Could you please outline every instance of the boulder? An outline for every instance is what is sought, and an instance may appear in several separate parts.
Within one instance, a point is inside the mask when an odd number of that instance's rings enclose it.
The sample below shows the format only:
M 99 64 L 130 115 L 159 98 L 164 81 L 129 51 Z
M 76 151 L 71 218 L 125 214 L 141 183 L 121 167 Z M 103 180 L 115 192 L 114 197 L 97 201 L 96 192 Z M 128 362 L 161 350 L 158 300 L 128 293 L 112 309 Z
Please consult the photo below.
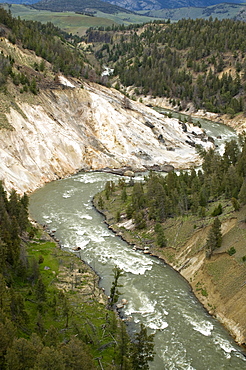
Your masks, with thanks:
M 123 175 L 126 176 L 130 177 L 134 177 L 135 175 L 136 174 L 132 171 L 128 170 L 126 171 L 125 171 Z

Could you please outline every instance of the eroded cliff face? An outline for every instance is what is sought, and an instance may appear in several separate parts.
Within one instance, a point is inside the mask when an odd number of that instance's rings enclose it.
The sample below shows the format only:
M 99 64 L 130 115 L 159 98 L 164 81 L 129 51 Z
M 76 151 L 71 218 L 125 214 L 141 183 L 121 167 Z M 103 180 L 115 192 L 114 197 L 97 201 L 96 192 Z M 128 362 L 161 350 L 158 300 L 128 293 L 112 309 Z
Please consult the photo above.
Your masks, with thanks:
M 244 246 L 245 236 L 245 226 L 242 220 L 242 216 L 245 212 L 246 208 L 244 206 L 241 211 L 222 223 L 222 227 L 223 243 L 219 250 L 213 253 L 210 259 L 206 258 L 205 249 L 205 244 L 208 237 L 209 227 L 203 227 L 193 233 L 184 245 L 176 252 L 174 261 L 168 261 L 168 252 L 165 256 L 165 260 L 189 282 L 192 288 L 194 293 L 210 314 L 217 318 L 228 330 L 238 343 L 245 346 L 246 340 L 246 319 L 245 312 L 246 290 L 246 271 L 241 259 L 245 252 Z M 227 252 L 233 239 L 237 250 L 237 258 L 232 258 Z M 162 253 L 158 254 L 163 257 Z M 184 225 L 180 228 L 188 226 Z
M 7 190 L 14 188 L 20 193 L 32 191 L 46 182 L 65 177 L 81 170 L 99 170 L 106 167 L 113 168 L 129 167 L 134 170 L 143 170 L 152 166 L 170 164 L 177 168 L 185 168 L 198 165 L 200 160 L 194 148 L 194 144 L 201 144 L 208 147 L 211 143 L 202 140 L 202 131 L 198 128 L 191 126 L 187 126 L 187 133 L 177 120 L 164 117 L 153 110 L 139 103 L 130 101 L 117 91 L 93 84 L 86 83 L 82 86 L 78 81 L 69 81 L 60 75 L 61 88 L 49 89 L 42 89 L 34 102 L 23 101 L 19 98 L 6 116 L 13 129 L 1 129 L 0 154 L 1 158 L 0 169 L 0 179 L 4 179 L 4 185 Z

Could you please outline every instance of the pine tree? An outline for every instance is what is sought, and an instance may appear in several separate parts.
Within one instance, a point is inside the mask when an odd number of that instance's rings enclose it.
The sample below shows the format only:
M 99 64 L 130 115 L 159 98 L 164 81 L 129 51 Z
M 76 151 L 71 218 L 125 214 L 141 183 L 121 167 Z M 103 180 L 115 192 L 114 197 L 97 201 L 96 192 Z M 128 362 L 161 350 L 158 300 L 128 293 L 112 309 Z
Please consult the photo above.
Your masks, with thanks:
M 119 292 L 118 287 L 119 287 L 123 286 L 118 283 L 119 278 L 123 275 L 123 272 L 119 267 L 115 266 L 113 270 L 113 277 L 114 277 L 110 291 L 110 294 L 109 305 L 111 309 L 118 300 L 121 293 Z
M 144 370 L 148 370 L 149 368 L 148 362 L 154 360 L 154 334 L 152 334 L 148 335 L 146 327 L 142 324 L 141 325 L 140 332 L 136 334 L 133 343 L 132 342 L 131 361 L 133 370 L 137 370 L 141 369 Z
M 155 226 L 156 240 L 157 245 L 161 248 L 166 247 L 167 244 L 163 228 L 161 224 L 159 223 L 158 222 Z
M 116 360 L 119 365 L 119 369 L 122 370 L 131 370 L 130 360 L 129 356 L 130 342 L 128 334 L 127 336 L 126 328 L 125 324 L 121 321 L 120 322 L 120 332 L 117 341 L 118 344 L 116 350 Z
M 214 250 L 220 248 L 222 243 L 221 223 L 218 217 L 216 217 L 209 231 L 208 238 L 206 244 L 206 249 L 207 253 L 206 254 L 208 258 L 210 258 Z
M 241 187 L 239 194 L 239 200 L 242 205 L 245 205 L 246 203 L 246 181 L 245 179 Z

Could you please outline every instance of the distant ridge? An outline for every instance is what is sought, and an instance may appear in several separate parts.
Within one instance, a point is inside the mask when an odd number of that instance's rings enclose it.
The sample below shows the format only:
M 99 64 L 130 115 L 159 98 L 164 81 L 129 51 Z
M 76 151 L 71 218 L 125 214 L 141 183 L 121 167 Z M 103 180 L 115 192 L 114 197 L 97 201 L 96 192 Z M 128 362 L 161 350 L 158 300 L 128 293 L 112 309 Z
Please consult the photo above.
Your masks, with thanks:
M 109 2 L 105 2 L 100 0 L 42 0 L 32 5 L 33 8 L 41 10 L 58 11 L 56 12 L 70 11 L 77 12 L 100 11 L 104 13 L 113 14 L 121 12 L 132 13 L 132 11 L 123 8 L 119 6 L 110 4 Z
M 120 6 L 132 11 L 153 10 L 167 9 L 171 9 L 187 7 L 207 7 L 213 5 L 224 3 L 237 4 L 246 2 L 246 0 L 231 0 L 227 1 L 215 0 L 162 0 L 107 0 L 112 4 Z
M 2 3 L 7 4 L 17 4 L 26 5 L 33 4 L 38 2 L 38 0 L 3 0 Z M 0 2 L 1 4 L 1 0 Z

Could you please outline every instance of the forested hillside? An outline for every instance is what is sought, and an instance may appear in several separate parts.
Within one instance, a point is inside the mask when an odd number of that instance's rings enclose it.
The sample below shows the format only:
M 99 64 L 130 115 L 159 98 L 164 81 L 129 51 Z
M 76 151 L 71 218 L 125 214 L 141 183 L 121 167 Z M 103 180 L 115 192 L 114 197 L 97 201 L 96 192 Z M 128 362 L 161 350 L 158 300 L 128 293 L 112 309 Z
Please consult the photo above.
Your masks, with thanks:
M 113 14 L 119 12 L 124 12 L 129 13 L 130 11 L 122 8 L 119 6 L 113 5 L 107 2 L 99 0 L 46 0 L 42 0 L 32 6 L 37 9 L 56 11 L 72 11 L 76 12 L 93 11 L 100 11 L 106 13 Z
M 21 197 L 13 190 L 8 198 L 1 181 L 0 186 L 0 330 L 1 334 L 0 345 L 0 368 L 9 370 L 18 369 L 68 369 L 89 370 L 101 368 L 108 369 L 120 369 L 125 366 L 129 369 L 138 369 L 140 363 L 148 367 L 147 362 L 153 358 L 153 335 L 147 335 L 146 329 L 142 326 L 140 332 L 136 334 L 134 343 L 130 343 L 124 324 L 118 321 L 112 309 L 119 298 L 115 290 L 119 286 L 115 283 L 110 310 L 106 308 L 107 300 L 97 286 L 98 278 L 87 265 L 80 261 L 77 257 L 62 251 L 37 225 L 32 225 L 28 218 L 28 198 L 25 194 Z
M 98 278 L 94 272 L 78 258 L 61 250 L 45 231 L 28 220 L 28 198 L 25 193 L 22 197 L 14 190 L 7 192 L 1 180 L 0 185 L 0 363 L 0 369 L 92 369 L 101 368 L 108 369 L 133 368 L 138 365 L 138 361 L 146 364 L 153 356 L 153 337 L 148 335 L 144 326 L 131 343 L 124 326 L 118 319 L 114 311 L 115 299 L 109 307 L 107 298 L 98 287 Z M 11 135 L 16 133 L 21 144 L 21 152 L 32 149 L 25 147 L 19 131 L 10 125 L 6 126 L 5 113 L 10 111 L 9 106 L 15 107 L 22 114 L 14 120 L 18 124 L 27 118 L 18 105 L 24 100 L 34 102 L 31 109 L 38 106 L 37 100 L 41 89 L 48 89 L 52 95 L 52 88 L 61 89 L 57 76 L 62 70 L 65 75 L 80 77 L 86 73 L 88 65 L 84 57 L 76 48 L 77 38 L 73 38 L 52 25 L 16 20 L 4 10 L 0 8 L 0 26 L 2 51 L 0 55 L 1 123 L 1 138 L 11 141 Z M 21 169 L 16 177 L 16 181 L 20 181 L 27 176 Z M 36 144 L 34 172 L 38 162 Z M 0 175 L 6 181 L 6 167 Z M 48 126 L 47 120 L 42 120 L 42 126 Z M 64 150 L 64 158 L 68 161 L 68 153 Z M 146 342 L 149 350 L 146 359 Z M 26 158 L 29 162 L 31 157 L 29 152 Z M 15 156 L 19 156 L 17 148 Z M 12 166 L 8 161 L 8 169 Z M 25 52 L 24 48 L 32 51 Z
M 22 48 L 34 51 L 37 56 L 41 57 L 40 63 L 36 63 L 31 66 L 22 68 L 11 56 L 1 53 L 0 58 L 1 67 L 0 74 L 0 86 L 4 86 L 9 76 L 15 85 L 20 88 L 21 92 L 30 91 L 37 95 L 39 86 L 45 86 L 53 84 L 58 81 L 51 80 L 51 76 L 47 73 L 47 69 L 51 69 L 53 74 L 62 72 L 65 76 L 92 78 L 95 82 L 100 82 L 101 78 L 87 60 L 83 52 L 76 46 L 82 39 L 76 35 L 69 34 L 63 31 L 49 22 L 45 24 L 33 21 L 27 21 L 15 18 L 8 12 L 0 7 L 0 36 L 5 37 L 12 43 L 17 45 Z M 45 61 L 49 62 L 49 68 Z
M 203 109 L 217 113 L 226 113 L 232 116 L 245 110 L 245 100 L 246 62 L 245 55 L 246 45 L 244 36 L 246 31 L 246 23 L 232 20 L 182 20 L 174 24 L 164 23 L 158 23 L 148 24 L 143 27 L 132 26 L 127 29 L 123 26 L 114 28 L 114 34 L 103 30 L 105 41 L 107 32 L 110 36 L 110 42 L 101 45 L 95 43 L 99 38 L 98 31 L 88 30 L 88 39 L 96 45 L 96 56 L 100 63 L 105 63 L 114 68 L 114 75 L 119 78 L 115 88 L 126 87 L 133 87 L 132 93 L 136 96 L 142 95 L 163 96 L 169 98 L 173 105 L 184 111 L 188 102 L 193 102 L 196 109 Z
M 246 258 L 245 242 L 246 234 L 245 211 L 246 210 L 245 153 L 245 135 L 239 145 L 234 141 L 227 143 L 224 154 L 220 155 L 212 150 L 207 152 L 200 151 L 204 161 L 201 170 L 193 170 L 178 173 L 170 172 L 166 176 L 152 172 L 147 175 L 141 183 L 133 179 L 126 181 L 120 179 L 118 185 L 108 182 L 104 190 L 94 198 L 94 204 L 105 215 L 107 224 L 125 240 L 144 252 L 162 258 L 184 276 L 190 284 L 194 293 L 210 313 L 219 319 L 239 342 L 245 346 L 246 333 L 245 302 L 246 296 L 245 284 L 246 274 L 245 266 Z
M 84 66 L 84 60 L 82 54 L 77 52 L 75 48 L 64 41 L 70 41 L 73 45 L 79 39 L 75 36 L 69 35 L 62 31 L 51 23 L 43 24 L 38 22 L 28 21 L 13 18 L 10 13 L 9 13 L 2 8 L 0 8 L 0 12 L 1 36 L 7 37 L 11 42 L 21 44 L 25 48 L 32 50 L 39 56 L 53 64 L 54 71 L 60 71 L 65 74 L 69 74 L 77 77 L 82 75 Z
M 163 236 L 163 230 L 157 227 L 155 231 L 151 222 L 153 220 L 157 225 L 161 222 L 164 226 L 167 219 L 188 215 L 196 215 L 211 218 L 219 216 L 223 213 L 223 208 L 221 203 L 230 201 L 232 206 L 235 211 L 239 210 L 241 206 L 246 204 L 246 184 L 245 180 L 246 172 L 246 147 L 245 134 L 240 137 L 240 145 L 234 140 L 226 143 L 225 150 L 223 155 L 218 154 L 213 148 L 206 152 L 198 147 L 197 149 L 200 153 L 203 159 L 202 169 L 196 171 L 193 169 L 189 172 L 182 172 L 178 174 L 170 171 L 165 177 L 151 172 L 145 179 L 143 183 L 136 182 L 132 187 L 132 191 L 130 195 L 127 191 L 127 184 L 122 180 L 119 185 L 122 206 L 120 212 L 117 216 L 118 222 L 123 214 L 123 216 L 133 220 L 136 229 L 145 229 L 149 223 L 151 224 L 153 236 L 155 235 L 157 244 L 161 247 L 167 246 L 163 238 L 158 239 L 159 231 Z M 108 200 L 114 192 L 115 188 L 113 184 L 107 183 L 105 189 L 105 196 Z M 102 198 L 99 203 L 99 207 L 103 209 L 105 205 Z

